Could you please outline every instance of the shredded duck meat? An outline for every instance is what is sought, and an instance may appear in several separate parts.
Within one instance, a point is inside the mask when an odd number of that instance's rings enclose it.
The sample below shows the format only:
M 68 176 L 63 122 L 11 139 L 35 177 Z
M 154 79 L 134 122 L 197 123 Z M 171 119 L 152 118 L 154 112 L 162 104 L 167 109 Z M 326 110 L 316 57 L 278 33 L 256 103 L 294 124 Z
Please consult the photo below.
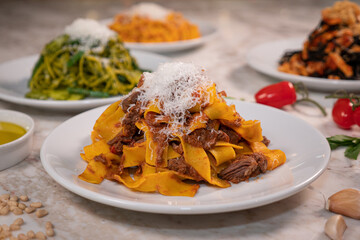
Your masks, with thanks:
M 266 158 L 263 154 L 259 153 L 254 153 L 250 155 L 244 155 L 236 159 L 226 168 L 220 172 L 219 177 L 225 180 L 227 180 L 233 183 L 238 183 L 246 180 L 250 178 L 250 177 L 254 177 L 262 173 L 265 173 L 267 168 L 267 162 Z

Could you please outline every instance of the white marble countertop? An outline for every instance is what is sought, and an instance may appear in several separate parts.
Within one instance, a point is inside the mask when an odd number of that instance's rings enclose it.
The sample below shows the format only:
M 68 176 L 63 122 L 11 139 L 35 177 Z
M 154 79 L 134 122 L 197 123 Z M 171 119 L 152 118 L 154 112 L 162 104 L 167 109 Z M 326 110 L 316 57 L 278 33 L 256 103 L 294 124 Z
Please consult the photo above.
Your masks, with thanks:
M 100 204 L 83 198 L 68 191 L 55 182 L 45 171 L 41 164 L 39 154 L 41 146 L 47 135 L 57 126 L 78 113 L 64 112 L 49 112 L 0 101 L 0 108 L 17 110 L 31 115 L 36 122 L 35 139 L 32 153 L 26 160 L 15 166 L 0 172 L 0 193 L 28 194 L 35 201 L 43 202 L 50 214 L 44 218 L 39 219 L 32 215 L 23 215 L 25 222 L 22 232 L 30 229 L 37 230 L 43 229 L 44 221 L 51 221 L 55 225 L 56 239 L 168 239 L 294 239 L 328 239 L 323 232 L 325 221 L 334 214 L 324 209 L 325 198 L 344 188 L 360 188 L 360 161 L 348 160 L 343 155 L 344 148 L 333 152 L 327 170 L 314 182 L 302 191 L 286 199 L 275 203 L 249 210 L 220 214 L 184 216 L 152 214 L 129 211 Z M 273 79 L 256 72 L 246 65 L 245 55 L 251 47 L 264 42 L 291 37 L 305 37 L 319 21 L 321 8 L 331 5 L 332 1 L 304 1 L 266 0 L 246 1 L 226 0 L 169 1 L 161 0 L 164 5 L 181 11 L 187 16 L 204 20 L 216 26 L 219 30 L 218 37 L 201 48 L 169 55 L 175 59 L 194 62 L 207 68 L 211 79 L 217 83 L 219 88 L 227 91 L 228 95 L 252 101 L 254 93 L 263 86 L 273 83 Z M 0 1 L 0 63 L 39 52 L 44 44 L 62 31 L 63 27 L 77 17 L 92 16 L 101 19 L 111 17 L 123 8 L 131 5 L 133 1 L 117 1 L 113 0 L 99 1 L 88 0 L 78 1 L 43 1 L 39 0 L 25 1 Z M 337 134 L 345 134 L 360 137 L 360 128 L 355 128 L 351 131 L 345 131 L 336 127 L 330 116 L 324 117 L 310 106 L 301 105 L 294 107 L 288 107 L 284 110 L 305 120 L 323 133 L 325 137 Z M 360 221 L 345 217 L 348 227 L 344 235 L 345 239 L 360 239 Z M 324 99 L 324 93 L 311 92 L 311 96 L 323 103 L 330 114 L 333 101 Z M 9 224 L 15 219 L 14 215 L 0 216 L 0 225 L 4 223 Z

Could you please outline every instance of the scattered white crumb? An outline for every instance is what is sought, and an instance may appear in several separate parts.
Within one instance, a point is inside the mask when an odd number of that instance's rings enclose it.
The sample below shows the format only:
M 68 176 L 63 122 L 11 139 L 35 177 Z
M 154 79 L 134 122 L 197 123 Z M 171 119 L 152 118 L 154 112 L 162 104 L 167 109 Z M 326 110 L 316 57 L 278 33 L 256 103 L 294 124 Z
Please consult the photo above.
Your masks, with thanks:
M 116 32 L 109 29 L 106 25 L 102 25 L 98 22 L 94 20 L 90 19 L 86 19 L 78 18 L 71 24 L 66 27 L 64 32 L 69 35 L 71 39 L 80 40 L 81 45 L 85 46 L 85 47 L 89 48 L 98 41 L 100 41 L 100 45 L 105 45 L 109 39 L 116 36 Z
M 171 13 L 171 10 L 165 8 L 157 4 L 153 3 L 146 2 L 144 3 L 140 3 L 133 6 L 127 11 L 126 10 L 126 14 L 133 16 L 134 15 L 142 16 L 150 18 L 156 20 L 165 20 L 167 16 Z
M 204 69 L 191 63 L 175 62 L 171 62 L 160 65 L 157 71 L 152 73 L 144 72 L 144 83 L 141 87 L 142 92 L 138 98 L 142 103 L 157 100 L 156 104 L 163 114 L 171 117 L 171 124 L 173 128 L 164 129 L 164 134 L 171 135 L 176 128 L 182 131 L 185 123 L 188 110 L 195 106 L 197 103 L 202 104 L 206 101 L 208 101 L 207 89 L 212 83 L 206 75 Z M 200 90 L 201 94 L 193 94 L 199 92 Z

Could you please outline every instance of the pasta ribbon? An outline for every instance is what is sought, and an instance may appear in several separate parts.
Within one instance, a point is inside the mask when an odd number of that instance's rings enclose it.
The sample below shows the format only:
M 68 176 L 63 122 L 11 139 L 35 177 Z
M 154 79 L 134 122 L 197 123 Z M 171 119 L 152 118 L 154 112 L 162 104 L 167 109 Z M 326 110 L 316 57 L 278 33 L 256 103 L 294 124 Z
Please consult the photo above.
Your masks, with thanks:
M 174 150 L 172 146 L 169 146 L 168 149 L 167 155 L 167 159 L 172 159 L 180 157 L 181 155 Z
M 250 146 L 254 152 L 259 152 L 264 154 L 267 158 L 268 162 L 267 166 L 267 170 L 272 170 L 285 163 L 286 159 L 286 157 L 285 153 L 280 150 L 272 150 L 268 149 L 264 143 L 260 142 L 252 142 L 251 141 Z
M 208 104 L 211 105 L 216 101 L 217 101 L 218 95 L 217 96 L 216 86 L 217 85 L 213 84 L 209 87 L 208 86 L 207 92 L 203 94 L 206 96 L 208 96 Z
M 105 140 L 101 140 L 93 143 L 89 145 L 84 147 L 84 153 L 82 153 L 80 154 L 82 158 L 83 159 L 88 162 L 89 162 L 97 156 L 98 156 L 101 154 L 105 157 L 107 161 L 114 160 L 120 162 L 121 157 L 111 152 L 109 147 L 106 141 Z
M 235 158 L 236 155 L 234 150 L 232 147 L 228 146 L 222 146 L 218 147 L 214 147 L 214 148 L 209 150 L 210 152 L 214 157 L 216 161 L 216 166 L 218 166 L 223 163 L 231 160 Z
M 249 142 L 260 142 L 263 140 L 261 124 L 260 121 L 256 120 L 250 120 L 246 121 L 242 121 L 240 127 L 234 127 L 230 126 L 231 128 L 243 137 L 243 138 Z
M 204 113 L 212 120 L 216 119 L 232 121 L 236 120 L 238 117 L 237 112 L 236 114 L 235 106 L 233 105 L 228 106 L 225 101 L 221 101 L 217 99 L 216 99 L 213 104 L 212 104 L 208 106 L 204 109 Z
M 185 161 L 195 169 L 201 177 L 202 177 L 211 184 L 221 187 L 225 188 L 230 186 L 230 184 L 226 181 L 219 179 L 216 174 L 215 174 L 211 171 L 210 162 L 208 157 L 204 149 L 200 147 L 195 147 L 185 142 L 182 137 L 180 137 L 182 145 L 184 152 Z
M 248 155 L 253 153 L 253 152 L 248 143 L 244 142 L 241 142 L 237 145 L 240 145 L 238 146 L 242 148 L 240 149 L 236 149 L 235 151 L 237 155 Z
M 147 108 L 145 111 L 144 115 L 145 119 L 147 115 L 149 112 L 154 112 L 158 114 L 160 114 L 160 110 L 159 109 L 155 103 L 151 103 Z
M 167 166 L 167 158 L 168 146 L 165 146 L 162 156 L 158 157 L 159 152 L 157 150 L 158 146 L 159 148 L 159 143 L 158 143 L 154 140 L 153 135 L 149 129 L 149 127 L 143 121 L 141 122 L 137 122 L 136 125 L 137 127 L 145 132 L 146 140 L 147 138 L 146 145 L 146 150 L 145 159 L 146 163 L 152 166 L 165 167 Z M 158 158 L 161 158 L 162 160 L 160 164 L 157 161 Z
M 197 104 L 193 107 L 189 109 L 189 112 L 192 113 L 199 113 L 201 109 L 201 105 L 199 103 L 195 103 Z
M 160 173 L 151 174 L 144 176 L 145 180 L 142 184 L 138 186 L 135 190 L 145 192 L 158 192 L 164 195 L 171 196 L 184 196 L 193 197 L 196 193 L 199 186 L 198 184 L 193 184 L 193 185 L 182 182 L 177 176 L 174 172 L 158 172 Z
M 194 130 L 202 128 L 206 128 L 207 123 L 207 119 L 208 120 L 206 115 L 198 113 L 195 113 L 189 124 L 189 133 L 194 131 Z
M 126 172 L 121 175 L 115 175 L 114 179 L 122 183 L 128 187 L 134 190 L 144 192 L 158 192 L 164 195 L 171 196 L 182 196 L 193 197 L 196 193 L 199 187 L 198 183 L 193 185 L 182 182 L 175 172 L 172 171 L 156 172 L 156 168 L 149 166 L 144 165 L 141 177 L 136 180 L 132 179 L 128 172 Z
M 231 147 L 235 149 L 243 149 L 243 148 L 240 144 L 238 145 L 232 144 L 228 142 L 221 141 L 217 141 L 219 142 L 216 142 L 215 146 L 218 147 L 224 146 L 225 147 Z
M 208 157 L 206 153 L 203 148 L 199 147 L 195 147 L 185 142 L 182 137 L 180 137 L 182 146 L 184 151 L 184 153 L 185 161 L 195 169 L 199 174 L 203 178 L 208 181 L 210 180 L 211 182 L 210 163 Z
M 108 141 L 114 138 L 121 130 L 120 120 L 121 120 L 124 115 L 124 113 L 121 107 L 120 106 L 121 101 L 117 101 L 119 102 L 114 103 L 108 107 L 96 122 L 93 129 L 97 132 L 97 134 L 103 138 L 107 141 Z
M 125 145 L 123 147 L 123 166 L 124 168 L 138 166 L 142 164 L 145 160 L 146 152 L 146 143 L 145 141 L 140 143 L 135 143 L 135 145 L 130 147 Z
M 89 161 L 87 166 L 83 173 L 77 177 L 79 177 L 79 179 L 86 181 L 90 183 L 98 184 L 102 182 L 107 172 L 106 167 L 103 163 L 96 161 L 92 159 L 92 160 Z

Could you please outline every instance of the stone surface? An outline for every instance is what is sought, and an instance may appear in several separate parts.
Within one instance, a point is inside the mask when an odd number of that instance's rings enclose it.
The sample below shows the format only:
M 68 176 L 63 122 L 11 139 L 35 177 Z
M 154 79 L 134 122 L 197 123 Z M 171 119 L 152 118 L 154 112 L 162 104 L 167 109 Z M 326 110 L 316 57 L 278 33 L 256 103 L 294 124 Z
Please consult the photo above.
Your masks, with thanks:
M 0 172 L 0 193 L 28 194 L 32 202 L 41 201 L 49 212 L 49 216 L 39 219 L 33 214 L 23 216 L 25 223 L 16 234 L 30 230 L 45 232 L 45 221 L 51 221 L 54 225 L 55 239 L 168 239 L 290 239 L 327 239 L 323 232 L 325 222 L 332 214 L 324 209 L 325 199 L 332 194 L 344 188 L 360 187 L 360 160 L 354 161 L 346 159 L 343 155 L 343 149 L 334 151 L 327 169 L 322 176 L 302 191 L 291 197 L 275 203 L 249 210 L 220 214 L 188 216 L 164 215 L 135 212 L 111 207 L 87 200 L 68 191 L 55 182 L 43 169 L 39 156 L 41 146 L 47 135 L 57 126 L 76 114 L 68 112 L 49 112 L 0 101 L 0 108 L 17 110 L 28 114 L 34 118 L 36 124 L 34 145 L 32 153 L 26 160 L 11 168 Z M 292 1 L 272 0 L 242 1 L 228 0 L 168 1 L 162 0 L 163 5 L 181 11 L 187 16 L 208 21 L 219 29 L 219 35 L 203 47 L 179 53 L 169 54 L 174 59 L 194 62 L 207 68 L 211 79 L 217 83 L 220 89 L 226 90 L 229 96 L 254 102 L 253 95 L 258 89 L 276 81 L 256 72 L 246 65 L 245 55 L 251 47 L 264 42 L 292 37 L 304 37 L 318 24 L 321 8 L 330 5 L 332 1 Z M 113 0 L 97 1 L 54 1 L 42 1 L 38 0 L 26 1 L 0 1 L 0 63 L 39 52 L 44 44 L 60 33 L 64 27 L 77 17 L 91 16 L 99 19 L 110 18 L 122 9 L 131 5 L 134 1 L 117 1 Z M 303 105 L 295 107 L 286 107 L 285 111 L 305 120 L 323 133 L 325 137 L 337 134 L 360 136 L 360 128 L 355 128 L 351 131 L 345 131 L 336 127 L 329 116 L 325 118 L 310 106 Z M 346 218 L 348 228 L 345 233 L 345 239 L 358 239 L 360 235 L 359 221 Z M 324 93 L 311 92 L 312 96 L 327 106 L 327 112 L 331 113 L 332 100 L 324 100 Z M 16 215 L 0 216 L 0 224 L 9 224 L 18 217 Z

